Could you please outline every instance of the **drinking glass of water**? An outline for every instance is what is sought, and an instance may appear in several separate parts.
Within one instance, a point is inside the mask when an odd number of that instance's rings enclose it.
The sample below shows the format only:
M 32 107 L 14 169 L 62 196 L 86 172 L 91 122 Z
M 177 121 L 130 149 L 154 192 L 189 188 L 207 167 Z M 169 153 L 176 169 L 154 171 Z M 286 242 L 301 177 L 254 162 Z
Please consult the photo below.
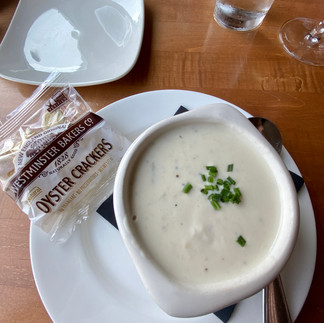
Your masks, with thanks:
M 235 30 L 240 31 L 248 31 L 257 28 L 262 22 L 269 10 L 274 1 L 275 0 L 216 0 L 216 3 L 214 11 L 214 17 L 216 21 L 222 26 Z

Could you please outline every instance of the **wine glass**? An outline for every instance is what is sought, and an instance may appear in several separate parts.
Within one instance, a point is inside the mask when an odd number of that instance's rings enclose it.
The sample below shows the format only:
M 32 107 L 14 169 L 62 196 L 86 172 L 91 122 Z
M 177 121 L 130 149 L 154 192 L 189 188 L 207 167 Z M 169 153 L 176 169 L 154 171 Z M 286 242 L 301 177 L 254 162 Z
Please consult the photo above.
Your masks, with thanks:
M 283 46 L 286 52 L 298 60 L 307 64 L 318 66 L 324 66 L 324 38 L 321 39 L 324 33 L 324 20 L 318 21 L 308 18 L 295 18 L 284 23 L 279 32 L 279 39 Z

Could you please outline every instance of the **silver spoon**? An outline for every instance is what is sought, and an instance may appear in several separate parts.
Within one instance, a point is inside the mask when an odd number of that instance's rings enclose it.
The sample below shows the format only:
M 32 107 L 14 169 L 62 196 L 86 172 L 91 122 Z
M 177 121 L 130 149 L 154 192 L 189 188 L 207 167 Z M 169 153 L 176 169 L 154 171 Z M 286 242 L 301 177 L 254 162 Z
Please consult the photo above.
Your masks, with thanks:
M 249 120 L 267 140 L 275 149 L 278 153 L 279 155 L 281 154 L 282 146 L 282 137 L 280 132 L 277 126 L 271 121 L 267 119 L 260 117 L 250 117 Z
M 279 274 L 276 279 L 263 289 L 263 323 L 290 323 L 292 322 L 288 306 L 283 287 L 280 276 Z M 282 139 L 281 134 L 279 130 L 275 124 L 269 120 L 261 117 L 252 117 L 248 119 L 252 122 L 252 123 L 259 131 L 268 141 L 275 149 L 280 155 L 282 148 Z

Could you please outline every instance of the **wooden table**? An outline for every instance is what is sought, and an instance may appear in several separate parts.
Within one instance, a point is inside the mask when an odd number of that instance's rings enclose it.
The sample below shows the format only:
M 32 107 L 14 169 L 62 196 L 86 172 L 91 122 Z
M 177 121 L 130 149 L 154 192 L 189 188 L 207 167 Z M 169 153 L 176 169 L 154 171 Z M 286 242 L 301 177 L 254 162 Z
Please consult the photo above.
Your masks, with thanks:
M 324 68 L 305 65 L 288 56 L 283 50 L 278 40 L 279 27 L 288 19 L 300 16 L 324 18 L 324 10 L 322 0 L 276 0 L 266 19 L 258 30 L 248 33 L 237 33 L 219 27 L 214 21 L 212 15 L 215 0 L 167 0 L 163 1 L 145 0 L 146 16 L 144 39 L 140 55 L 136 65 L 128 75 L 115 82 L 96 86 L 78 88 L 79 92 L 95 111 L 115 101 L 140 92 L 163 89 L 182 89 L 202 92 L 224 99 L 233 103 L 254 115 L 261 115 L 274 121 L 279 127 L 282 133 L 285 146 L 294 159 L 303 175 L 311 197 L 315 213 L 318 238 L 318 247 L 317 260 L 314 278 L 307 300 L 296 322 L 324 322 L 324 299 L 323 294 L 324 278 L 324 201 L 323 197 L 324 175 Z M 39 296 L 32 275 L 29 251 L 29 220 L 18 208 L 13 201 L 1 191 L 0 200 L 0 322 L 51 322 Z M 24 100 L 32 94 L 36 86 L 20 84 L 0 78 L 0 117 L 4 117 Z M 4 36 L 17 4 L 17 0 L 2 0 L 0 6 L 0 40 Z

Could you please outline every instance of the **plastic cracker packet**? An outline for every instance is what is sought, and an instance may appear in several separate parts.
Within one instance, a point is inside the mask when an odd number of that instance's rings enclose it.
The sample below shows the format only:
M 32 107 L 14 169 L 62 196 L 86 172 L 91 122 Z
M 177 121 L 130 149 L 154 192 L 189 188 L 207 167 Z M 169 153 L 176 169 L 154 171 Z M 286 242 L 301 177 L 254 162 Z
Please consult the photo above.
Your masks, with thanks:
M 76 225 L 93 213 L 112 192 L 115 175 L 120 161 L 130 143 L 128 139 L 112 128 L 103 118 L 92 112 L 90 107 L 81 97 L 76 90 L 64 81 L 60 74 L 54 73 L 43 83 L 36 90 L 30 98 L 25 101 L 15 110 L 0 122 L 0 181 L 2 188 L 10 197 L 14 199 L 20 208 L 28 215 L 29 219 L 49 235 L 51 240 L 57 242 L 65 242 L 75 229 Z M 63 85 L 59 87 L 51 86 L 55 82 Z

